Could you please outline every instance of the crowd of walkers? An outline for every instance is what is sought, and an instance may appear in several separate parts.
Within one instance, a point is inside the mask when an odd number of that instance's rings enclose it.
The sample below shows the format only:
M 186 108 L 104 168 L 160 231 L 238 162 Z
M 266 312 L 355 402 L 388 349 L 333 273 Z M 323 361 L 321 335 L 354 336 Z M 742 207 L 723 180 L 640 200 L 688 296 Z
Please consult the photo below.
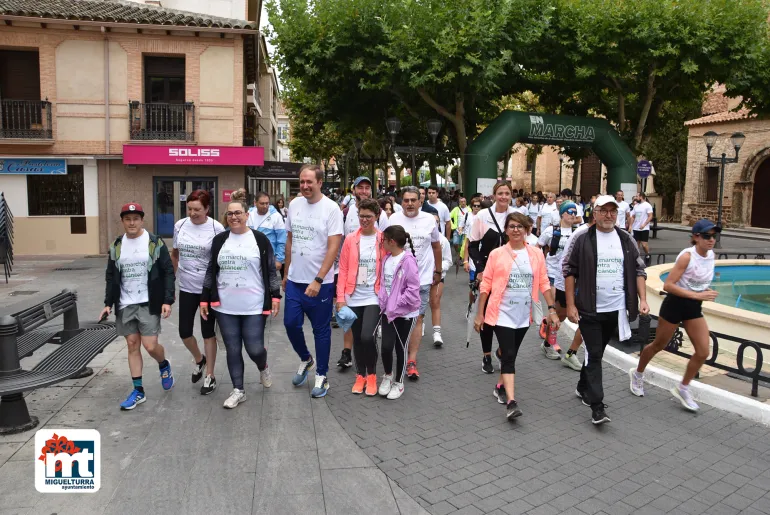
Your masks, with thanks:
M 377 200 L 369 177 L 357 177 L 350 193 L 335 201 L 322 191 L 324 172 L 316 165 L 304 165 L 299 172 L 300 194 L 285 205 L 260 192 L 248 204 L 245 189 L 234 192 L 219 223 L 212 214 L 210 193 L 198 189 L 186 198 L 187 217 L 175 223 L 172 248 L 143 228 L 144 210 L 139 203 L 127 203 L 119 212 L 125 232 L 110 245 L 102 320 L 115 310 L 117 333 L 126 338 L 133 389 L 120 408 L 129 411 L 145 401 L 141 347 L 158 363 L 162 387 L 169 391 L 176 381 L 159 339 L 162 318 L 169 318 L 174 301 L 179 300 L 179 336 L 193 358 L 192 384 L 204 379 L 199 393 L 209 395 L 218 387 L 215 372 L 218 327 L 233 388 L 223 407 L 234 408 L 246 400 L 243 351 L 256 364 L 264 389 L 272 386 L 266 341 L 267 321 L 283 308 L 285 331 L 300 363 L 291 383 L 296 387 L 306 384 L 314 370 L 311 397 L 324 397 L 330 389 L 329 368 L 333 319 L 344 327 L 343 348 L 337 367 L 356 369 L 351 393 L 397 399 L 404 395 L 406 380 L 419 381 L 418 357 L 430 308 L 433 348 L 442 348 L 441 302 L 447 270 L 461 265 L 469 275 L 467 346 L 473 329 L 480 334 L 482 373 L 494 375 L 493 342 L 499 375 L 492 392 L 510 420 L 524 414 L 515 394 L 516 360 L 520 346 L 532 325 L 538 330 L 542 355 L 580 373 L 575 394 L 591 411 L 594 425 L 609 422 L 603 395 L 602 358 L 608 342 L 617 333 L 621 341 L 630 338 L 630 322 L 649 313 L 645 290 L 647 245 L 652 208 L 642 193 L 629 206 L 622 191 L 584 201 L 568 192 L 526 195 L 500 180 L 489 196 L 448 194 L 437 187 L 403 187 L 399 194 L 382 189 Z M 714 272 L 714 237 L 721 228 L 703 219 L 692 228 L 692 246 L 681 252 L 666 279 L 656 338 L 641 354 L 638 367 L 629 371 L 631 393 L 644 396 L 644 370 L 656 353 L 663 349 L 681 322 L 696 349 L 679 386 L 671 392 L 688 411 L 699 409 L 688 388 L 708 354 L 708 330 L 700 305 L 717 297 L 709 287 Z M 306 316 L 313 329 L 314 349 L 309 349 L 303 328 Z M 565 318 L 579 326 L 569 338 L 563 330 Z M 193 334 L 198 312 L 203 349 Z M 577 356 L 581 346 L 585 348 L 583 361 Z

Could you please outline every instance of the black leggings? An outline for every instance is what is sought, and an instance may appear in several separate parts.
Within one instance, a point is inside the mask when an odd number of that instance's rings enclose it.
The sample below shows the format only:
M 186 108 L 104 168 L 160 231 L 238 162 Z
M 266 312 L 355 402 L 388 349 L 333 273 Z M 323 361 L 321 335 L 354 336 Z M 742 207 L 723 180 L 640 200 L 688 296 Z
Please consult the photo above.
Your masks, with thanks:
M 369 374 L 374 374 L 377 360 L 377 351 L 375 330 L 379 321 L 380 310 L 379 305 L 367 305 L 369 306 L 350 307 L 357 317 L 353 324 L 351 329 L 353 336 L 353 349 L 356 369 L 358 374 L 365 376 Z
M 494 332 L 494 334 L 497 338 L 501 356 L 501 373 L 506 374 L 515 374 L 515 362 L 519 348 L 528 329 L 528 327 L 514 329 L 502 326 L 491 326 L 485 323 L 483 329 L 488 329 L 490 333 Z
M 415 324 L 415 319 L 399 318 L 394 319 L 392 323 L 388 322 L 387 317 L 383 314 L 381 321 L 383 329 L 382 334 L 381 352 L 384 371 L 387 375 L 393 373 L 393 353 L 394 347 L 396 352 L 396 367 L 394 381 L 399 383 L 403 381 L 403 376 L 405 372 L 405 358 L 407 351 L 409 339 Z
M 201 294 L 196 294 L 183 291 L 180 290 L 178 307 L 179 313 L 179 335 L 182 340 L 193 336 L 193 331 L 195 316 L 200 304 Z M 207 321 L 200 317 L 200 324 L 202 336 L 205 339 L 215 338 L 215 318 L 211 310 Z
M 488 354 L 492 352 L 493 338 L 493 326 L 484 323 L 480 332 L 480 337 L 482 346 L 482 350 L 484 354 Z M 485 316 L 486 312 L 486 306 L 485 304 L 483 316 Z

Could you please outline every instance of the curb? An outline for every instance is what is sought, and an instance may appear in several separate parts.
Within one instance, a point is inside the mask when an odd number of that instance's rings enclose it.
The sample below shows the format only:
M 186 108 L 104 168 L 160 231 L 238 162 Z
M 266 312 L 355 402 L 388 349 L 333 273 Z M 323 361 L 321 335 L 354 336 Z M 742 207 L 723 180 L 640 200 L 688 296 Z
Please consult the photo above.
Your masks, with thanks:
M 690 390 L 697 401 L 730 413 L 734 413 L 755 422 L 770 426 L 770 405 L 699 382 L 695 379 L 690 385 Z M 679 384 L 681 378 L 672 372 L 650 365 L 645 369 L 645 382 L 654 386 L 668 390 Z M 638 362 L 636 358 L 612 347 L 608 346 L 605 350 L 603 361 L 627 373 L 629 369 L 636 366 Z M 565 319 L 566 330 L 572 337 L 578 326 Z

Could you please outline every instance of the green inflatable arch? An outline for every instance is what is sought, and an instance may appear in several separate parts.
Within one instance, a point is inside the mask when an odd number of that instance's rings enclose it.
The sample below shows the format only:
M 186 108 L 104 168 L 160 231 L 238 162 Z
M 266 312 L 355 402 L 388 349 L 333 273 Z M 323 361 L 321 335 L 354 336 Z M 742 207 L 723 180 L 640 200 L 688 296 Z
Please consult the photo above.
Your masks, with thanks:
M 607 191 L 614 192 L 621 188 L 622 183 L 636 183 L 636 169 L 637 159 L 610 124 L 604 119 L 512 111 L 503 111 L 469 146 L 466 152 L 466 167 L 465 192 L 469 194 L 478 191 L 477 179 L 497 179 L 497 160 L 516 143 L 524 143 L 559 146 L 590 147 L 608 169 Z

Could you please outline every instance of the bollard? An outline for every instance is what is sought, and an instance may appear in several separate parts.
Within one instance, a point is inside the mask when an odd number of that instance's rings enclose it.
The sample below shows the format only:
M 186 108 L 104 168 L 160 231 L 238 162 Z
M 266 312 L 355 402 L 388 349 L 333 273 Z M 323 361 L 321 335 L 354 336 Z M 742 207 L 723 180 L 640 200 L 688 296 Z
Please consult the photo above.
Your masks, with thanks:
M 30 416 L 23 394 L 18 393 L 0 397 L 0 434 L 11 434 L 25 431 L 36 427 L 39 423 L 37 417 Z M 18 354 L 16 337 L 18 330 L 18 325 L 16 319 L 10 316 L 0 317 L 0 377 L 14 375 L 22 371 Z

